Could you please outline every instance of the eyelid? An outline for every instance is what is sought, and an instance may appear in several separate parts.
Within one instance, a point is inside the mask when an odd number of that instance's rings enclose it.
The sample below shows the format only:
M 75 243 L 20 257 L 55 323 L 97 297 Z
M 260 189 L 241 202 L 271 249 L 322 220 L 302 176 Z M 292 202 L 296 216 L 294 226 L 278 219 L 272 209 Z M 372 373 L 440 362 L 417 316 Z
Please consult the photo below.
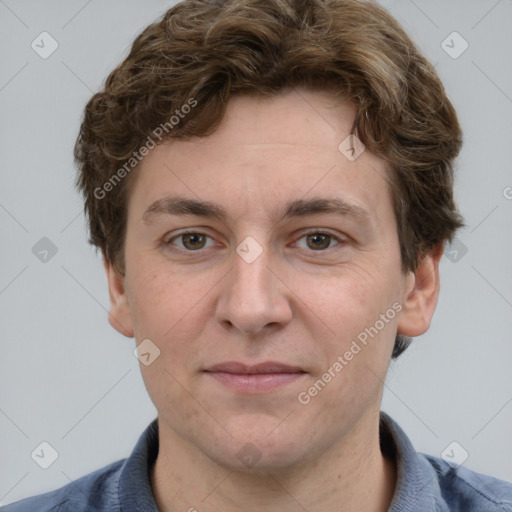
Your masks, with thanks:
M 335 246 L 325 249 L 321 250 L 314 250 L 310 249 L 311 252 L 315 252 L 320 253 L 334 248 L 339 245 L 348 243 L 349 240 L 348 237 L 337 234 L 332 233 L 329 229 L 323 228 L 314 228 L 307 231 L 301 231 L 299 236 L 298 236 L 293 243 L 295 244 L 307 235 L 318 234 L 326 235 L 338 242 Z
M 300 231 L 300 237 L 310 234 L 325 234 L 337 239 L 341 241 L 348 239 L 348 237 L 338 232 L 334 233 L 333 231 L 328 228 L 307 228 L 307 230 L 305 231 Z
M 184 252 L 192 253 L 196 252 L 198 253 L 210 247 L 208 247 L 195 250 L 196 251 L 184 249 L 180 247 L 175 246 L 172 241 L 178 238 L 178 239 L 182 236 L 188 234 L 195 234 L 204 236 L 209 239 L 213 240 L 213 237 L 204 232 L 197 229 L 191 229 L 189 228 L 177 233 L 172 234 L 172 236 L 167 236 L 168 234 L 162 238 L 163 245 L 170 247 L 177 251 Z

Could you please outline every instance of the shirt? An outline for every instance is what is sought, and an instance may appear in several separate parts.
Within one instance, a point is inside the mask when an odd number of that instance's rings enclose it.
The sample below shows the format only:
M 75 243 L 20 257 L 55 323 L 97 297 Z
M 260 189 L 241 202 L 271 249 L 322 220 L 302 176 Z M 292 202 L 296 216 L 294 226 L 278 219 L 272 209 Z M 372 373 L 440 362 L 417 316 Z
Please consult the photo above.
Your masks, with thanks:
M 383 453 L 393 456 L 397 469 L 397 480 L 394 496 L 388 512 L 512 512 L 512 484 L 501 480 L 469 470 L 463 466 L 453 467 L 442 459 L 416 452 L 407 436 L 395 421 L 381 411 L 380 428 L 380 440 Z M 1 508 L 2 512 L 143 512 L 158 512 L 150 484 L 150 470 L 158 455 L 158 425 L 156 419 L 144 431 L 130 456 L 87 475 L 57 490 L 14 503 Z

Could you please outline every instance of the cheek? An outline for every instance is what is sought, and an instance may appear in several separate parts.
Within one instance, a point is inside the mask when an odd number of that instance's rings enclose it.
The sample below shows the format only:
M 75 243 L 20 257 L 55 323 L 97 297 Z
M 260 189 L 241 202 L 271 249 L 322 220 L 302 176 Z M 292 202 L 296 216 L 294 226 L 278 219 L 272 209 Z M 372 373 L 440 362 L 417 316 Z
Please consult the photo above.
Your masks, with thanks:
M 149 259 L 144 262 L 141 258 L 133 268 L 137 271 L 132 274 L 129 282 L 130 292 L 130 310 L 136 339 L 140 342 L 149 337 L 162 351 L 162 362 L 180 364 L 186 363 L 189 354 L 192 355 L 198 351 L 198 343 L 205 338 L 202 334 L 205 325 L 214 313 L 208 296 L 219 282 L 219 272 L 211 272 L 192 275 L 174 270 L 167 262 L 156 262 Z
M 137 340 L 141 337 L 159 340 L 181 320 L 192 306 L 187 299 L 193 294 L 196 283 L 192 282 L 186 283 L 170 268 L 163 269 L 160 265 L 139 258 L 131 265 L 134 270 L 129 276 L 128 291 L 130 310 Z
M 345 338 L 356 335 L 358 331 L 368 326 L 368 322 L 374 323 L 381 314 L 390 308 L 399 295 L 398 276 L 394 279 L 395 269 L 385 268 L 376 264 L 371 265 L 366 263 L 361 265 L 348 265 L 323 275 L 308 275 L 297 273 L 293 279 L 293 290 L 306 306 L 314 312 L 317 319 L 325 324 L 332 330 L 331 335 L 341 336 Z
M 346 394 L 342 392 L 347 407 L 359 400 L 363 400 L 362 393 L 368 398 L 369 389 L 373 394 L 381 384 L 378 376 L 384 376 L 395 340 L 398 314 L 392 305 L 398 305 L 400 278 L 394 267 L 385 268 L 377 263 L 373 265 L 348 266 L 321 279 L 317 276 L 310 276 L 306 279 L 297 280 L 297 295 L 307 298 L 306 305 L 315 315 L 308 315 L 311 322 L 308 327 L 323 353 L 323 372 L 330 368 L 335 376 L 329 384 L 324 396 L 325 403 L 334 405 L 340 401 L 340 390 L 350 391 Z M 337 371 L 333 366 L 340 356 L 342 371 Z M 321 378 L 320 374 L 315 378 Z

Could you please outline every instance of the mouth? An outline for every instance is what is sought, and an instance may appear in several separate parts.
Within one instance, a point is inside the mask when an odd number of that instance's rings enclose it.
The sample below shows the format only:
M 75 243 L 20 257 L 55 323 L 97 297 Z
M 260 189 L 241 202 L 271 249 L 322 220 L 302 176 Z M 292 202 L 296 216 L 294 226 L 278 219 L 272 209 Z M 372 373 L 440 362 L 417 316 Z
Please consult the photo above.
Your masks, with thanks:
M 303 368 L 270 361 L 254 365 L 248 365 L 238 362 L 232 361 L 213 365 L 205 370 L 205 374 L 222 385 L 238 392 L 251 394 L 268 392 L 290 384 L 304 377 L 307 373 Z

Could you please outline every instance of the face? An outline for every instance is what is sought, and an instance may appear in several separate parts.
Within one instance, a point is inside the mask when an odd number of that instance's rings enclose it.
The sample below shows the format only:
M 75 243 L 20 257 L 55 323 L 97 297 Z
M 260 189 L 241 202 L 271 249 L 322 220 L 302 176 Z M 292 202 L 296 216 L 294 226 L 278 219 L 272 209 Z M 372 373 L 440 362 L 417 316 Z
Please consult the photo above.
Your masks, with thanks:
M 142 161 L 129 201 L 125 250 L 125 277 L 121 277 L 106 263 L 112 302 L 111 316 L 123 325 L 122 332 L 145 344 L 146 364 L 140 364 L 145 384 L 159 414 L 161 430 L 228 467 L 242 468 L 244 449 L 257 453 L 259 468 L 287 467 L 318 456 L 335 446 L 371 414 L 378 413 L 383 385 L 397 331 L 413 336 L 427 329 L 437 295 L 437 286 L 428 275 L 437 275 L 437 257 L 426 258 L 417 273 L 402 274 L 400 252 L 386 164 L 367 150 L 358 157 L 338 146 L 348 136 L 356 110 L 348 103 L 338 103 L 326 92 L 300 90 L 287 92 L 270 99 L 243 96 L 230 99 L 224 121 L 212 136 L 157 145 Z M 427 278 L 419 282 L 418 275 L 424 268 Z

